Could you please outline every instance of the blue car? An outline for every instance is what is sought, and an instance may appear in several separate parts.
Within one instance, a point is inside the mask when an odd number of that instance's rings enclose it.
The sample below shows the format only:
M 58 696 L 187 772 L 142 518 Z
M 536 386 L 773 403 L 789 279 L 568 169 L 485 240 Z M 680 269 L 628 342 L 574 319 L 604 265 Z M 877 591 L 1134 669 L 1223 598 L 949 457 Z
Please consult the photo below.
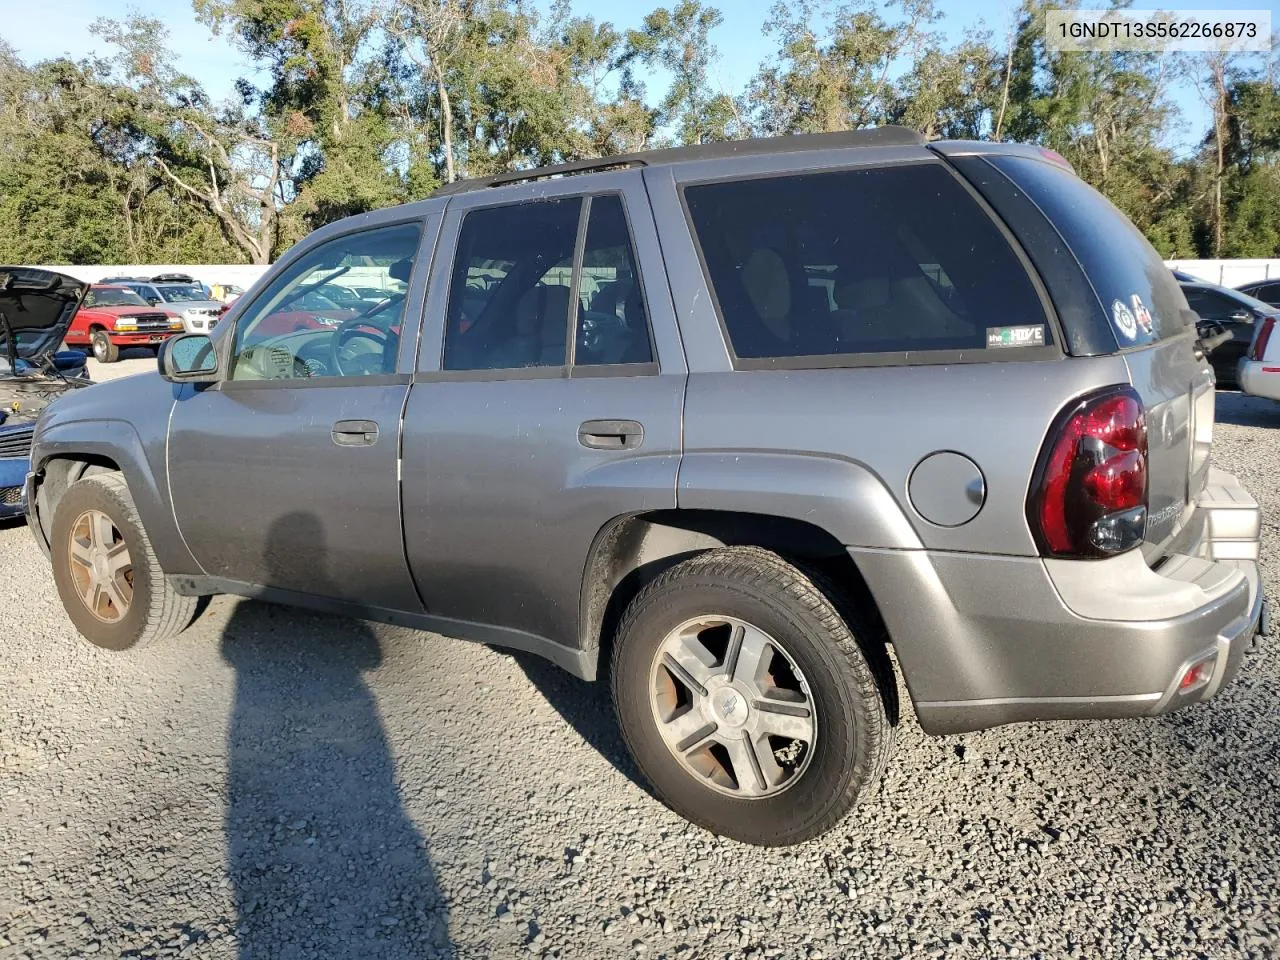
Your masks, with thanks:
M 28 268 L 0 266 L 0 520 L 24 515 L 24 486 L 35 423 L 41 411 L 61 394 L 91 384 L 85 367 L 86 357 L 77 351 L 57 351 L 89 285 L 57 272 Z

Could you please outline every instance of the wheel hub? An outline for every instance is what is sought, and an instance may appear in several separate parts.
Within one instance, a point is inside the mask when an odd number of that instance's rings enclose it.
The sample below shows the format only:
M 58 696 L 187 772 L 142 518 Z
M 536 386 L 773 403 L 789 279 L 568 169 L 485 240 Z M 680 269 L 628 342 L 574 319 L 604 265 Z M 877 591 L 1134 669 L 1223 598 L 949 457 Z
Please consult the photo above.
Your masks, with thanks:
M 719 724 L 732 729 L 740 729 L 748 724 L 752 712 L 749 705 L 749 694 L 738 689 L 730 683 L 721 682 L 710 690 L 707 700 L 709 719 Z

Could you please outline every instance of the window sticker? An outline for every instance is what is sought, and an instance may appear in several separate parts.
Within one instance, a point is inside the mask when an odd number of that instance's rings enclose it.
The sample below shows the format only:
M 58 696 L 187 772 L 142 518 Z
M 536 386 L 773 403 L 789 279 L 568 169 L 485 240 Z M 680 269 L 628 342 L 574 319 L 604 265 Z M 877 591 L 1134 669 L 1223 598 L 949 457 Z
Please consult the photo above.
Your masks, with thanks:
M 1020 347 L 1033 347 L 1045 345 L 1045 328 L 1043 324 L 1031 325 L 996 327 L 986 329 L 986 347 L 990 349 Z
M 1114 325 L 1117 331 L 1130 341 L 1136 340 L 1138 331 L 1137 321 L 1133 313 L 1123 300 L 1115 299 L 1112 305 L 1112 314 Z
M 1149 311 L 1138 294 L 1134 294 L 1131 299 L 1133 312 L 1138 326 L 1144 333 L 1150 335 L 1153 331 L 1153 322 L 1152 317 Z

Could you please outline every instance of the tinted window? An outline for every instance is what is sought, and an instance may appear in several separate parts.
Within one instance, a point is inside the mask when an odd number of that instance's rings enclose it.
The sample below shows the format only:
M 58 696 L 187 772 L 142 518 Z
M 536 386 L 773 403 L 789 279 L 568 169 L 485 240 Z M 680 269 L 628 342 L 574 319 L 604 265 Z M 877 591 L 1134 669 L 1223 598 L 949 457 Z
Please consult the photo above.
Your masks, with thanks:
M 418 224 L 405 224 L 342 236 L 314 248 L 277 277 L 239 318 L 234 336 L 231 380 L 289 379 L 394 373 L 406 291 L 421 236 Z M 361 303 L 358 308 L 338 306 L 317 291 L 344 277 L 357 277 L 385 288 L 384 299 Z
M 601 195 L 591 199 L 579 289 L 578 333 L 574 362 L 578 365 L 643 363 L 652 361 L 647 313 L 638 274 L 632 241 L 621 199 L 618 195 Z
M 718 304 L 736 355 L 747 358 L 988 348 L 990 330 L 1002 346 L 1014 343 L 1012 328 L 1029 329 L 1027 346 L 1051 340 L 1044 310 L 1029 277 L 997 228 L 956 180 L 939 164 L 916 165 L 746 180 L 688 187 L 685 196 Z
M 202 288 L 192 285 L 175 285 L 169 284 L 157 287 L 162 298 L 168 302 L 186 302 L 207 300 L 208 296 Z
M 480 370 L 562 366 L 566 365 L 573 260 L 582 200 L 577 197 L 479 209 L 467 213 L 462 223 L 450 290 L 445 342 L 444 370 Z
M 1256 298 L 1269 304 L 1273 304 L 1280 301 L 1280 284 L 1274 283 L 1270 283 L 1246 292 Z
M 1229 319 L 1232 314 L 1242 309 L 1242 305 L 1228 297 L 1213 291 L 1195 288 L 1183 288 L 1189 306 L 1201 317 L 1206 319 L 1223 320 Z
M 998 156 L 990 161 L 1014 180 L 1050 219 L 1082 266 L 1113 325 L 1120 347 L 1150 342 L 1181 333 L 1187 326 L 1178 283 L 1142 233 L 1107 199 L 1068 170 L 1049 163 L 1024 157 Z

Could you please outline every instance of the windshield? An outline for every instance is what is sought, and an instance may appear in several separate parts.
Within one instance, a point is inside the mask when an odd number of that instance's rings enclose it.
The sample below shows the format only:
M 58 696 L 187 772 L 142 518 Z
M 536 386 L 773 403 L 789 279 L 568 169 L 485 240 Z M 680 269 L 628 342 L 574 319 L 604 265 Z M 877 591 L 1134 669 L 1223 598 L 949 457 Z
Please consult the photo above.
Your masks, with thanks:
M 82 304 L 87 307 L 102 306 L 147 306 L 146 302 L 134 291 L 123 288 L 91 288 Z
M 163 299 L 168 302 L 178 302 L 201 301 L 208 299 L 200 287 L 193 285 L 164 285 L 155 287 Z

